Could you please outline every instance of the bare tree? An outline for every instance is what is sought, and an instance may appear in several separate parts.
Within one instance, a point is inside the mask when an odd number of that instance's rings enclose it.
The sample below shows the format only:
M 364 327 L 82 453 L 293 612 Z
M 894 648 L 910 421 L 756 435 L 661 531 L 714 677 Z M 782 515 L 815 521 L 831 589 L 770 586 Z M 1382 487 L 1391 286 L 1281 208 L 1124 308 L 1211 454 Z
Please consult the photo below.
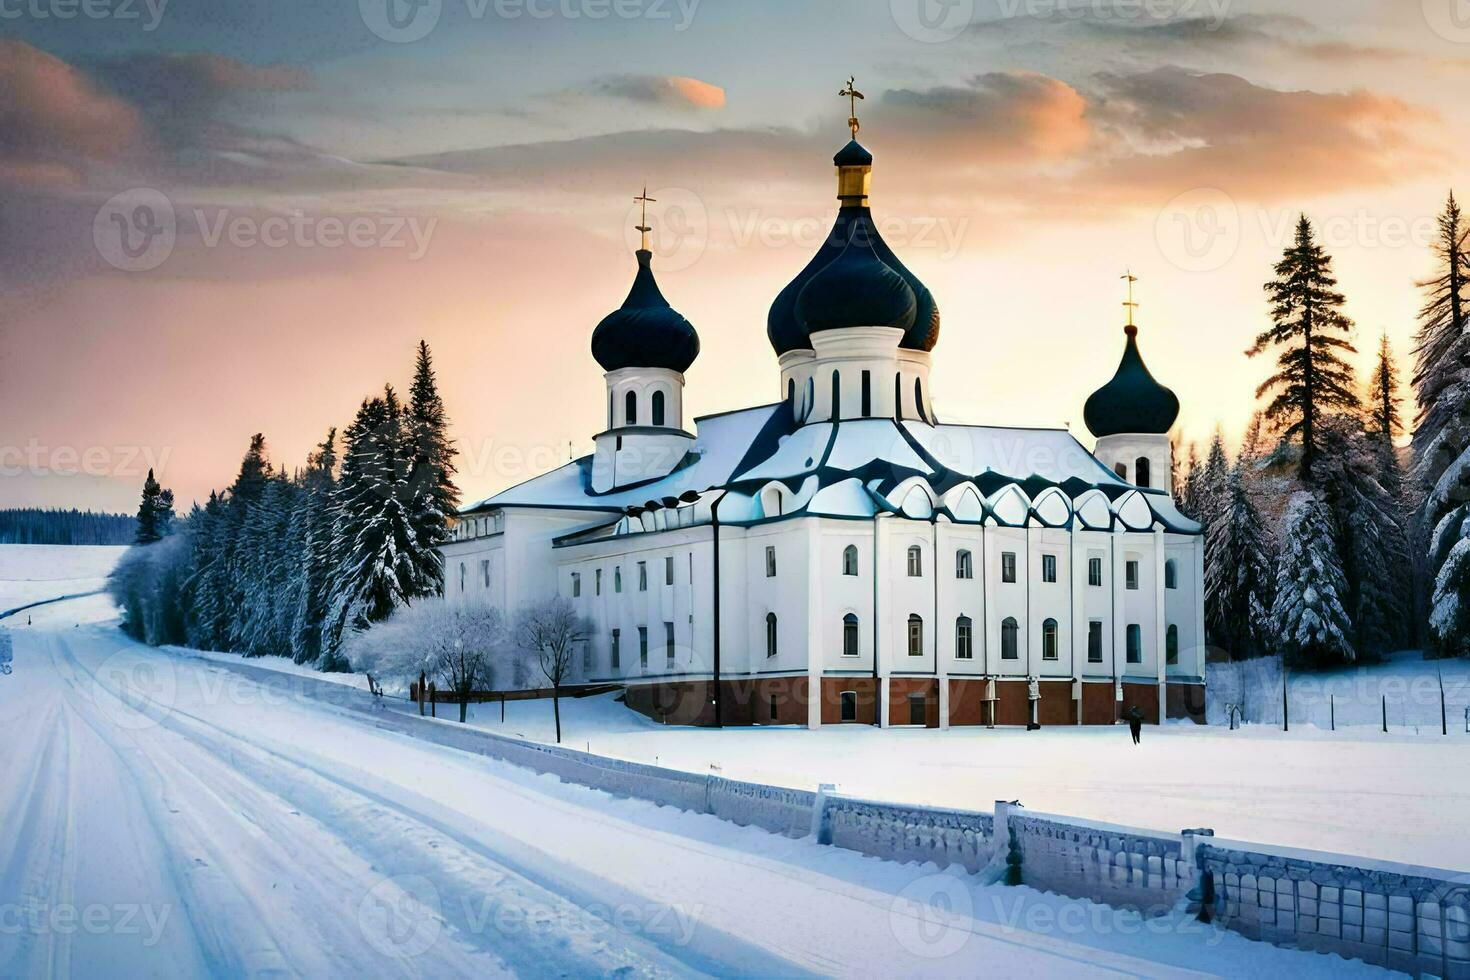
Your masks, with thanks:
M 494 659 L 508 645 L 503 617 L 497 608 L 481 602 L 451 604 L 441 599 L 429 599 L 398 609 L 389 619 L 349 638 L 344 647 L 355 668 L 372 672 L 381 677 L 416 679 L 422 672 L 437 678 L 458 697 L 461 723 L 466 722 L 469 697 L 474 691 L 486 689 L 492 681 Z
M 515 639 L 520 647 L 536 655 L 542 673 L 552 687 L 557 744 L 561 741 L 559 705 L 560 688 L 570 672 L 575 645 L 595 628 L 590 620 L 577 614 L 571 602 L 561 596 L 523 607 L 517 618 Z

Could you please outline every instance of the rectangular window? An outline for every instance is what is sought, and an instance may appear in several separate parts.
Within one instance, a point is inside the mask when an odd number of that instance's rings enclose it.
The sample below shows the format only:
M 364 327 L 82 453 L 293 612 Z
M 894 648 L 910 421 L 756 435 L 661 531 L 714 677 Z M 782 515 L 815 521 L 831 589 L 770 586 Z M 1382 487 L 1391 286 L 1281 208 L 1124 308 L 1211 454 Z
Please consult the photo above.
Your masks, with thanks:
M 1127 626 L 1126 639 L 1126 661 L 1130 664 L 1142 664 L 1141 626 L 1137 624 L 1131 624 Z
M 1047 554 L 1042 555 L 1042 579 L 1044 583 L 1055 583 L 1057 580 L 1057 561 L 1055 555 Z
M 674 559 L 672 555 L 665 557 L 665 585 L 670 586 L 674 585 Z
M 773 694 L 768 696 L 768 708 L 769 720 L 775 722 L 778 717 L 778 704 L 776 695 Z
M 957 623 L 956 632 L 956 659 L 967 660 L 973 659 L 973 631 L 972 622 L 966 617 L 961 617 Z
M 642 592 L 648 590 L 648 584 L 647 561 L 641 561 L 637 563 L 639 591 Z
M 490 586 L 490 562 L 487 558 L 480 561 L 480 568 L 482 584 L 483 588 L 488 589 Z
M 621 566 L 615 566 L 614 571 L 614 593 L 622 593 L 622 585 Z
M 1127 590 L 1139 590 L 1139 563 L 1135 560 L 1130 560 L 1125 563 L 1125 582 Z
M 1103 563 L 1101 557 L 1091 557 L 1088 561 L 1088 585 L 1092 587 L 1101 587 L 1103 583 Z
M 1094 620 L 1089 623 L 1088 636 L 1087 659 L 1089 663 L 1099 664 L 1103 662 L 1103 625 L 1101 621 Z
M 669 666 L 673 666 L 675 662 L 675 638 L 674 623 L 665 621 L 664 625 L 666 656 L 666 661 Z
M 923 655 L 923 631 L 922 620 L 916 615 L 910 617 L 908 623 L 908 655 L 912 657 L 918 657 Z
M 959 579 L 968 580 L 973 578 L 973 565 L 971 552 L 967 550 L 962 550 L 957 552 L 956 563 L 956 577 Z
M 776 551 L 774 546 L 767 546 L 765 549 L 765 555 L 766 577 L 776 577 Z
M 577 598 L 581 596 L 581 574 L 575 572 L 571 574 L 571 580 L 572 594 L 573 598 Z
M 1055 661 L 1059 659 L 1059 648 L 1058 625 L 1055 620 L 1047 619 L 1043 625 L 1042 636 L 1042 660 L 1047 661 Z
M 861 413 L 864 418 L 870 417 L 872 413 L 871 406 L 871 374 L 869 370 L 865 369 L 861 371 Z
M 1002 580 L 1005 583 L 1016 583 L 1016 557 L 1015 553 L 1009 552 L 1003 552 L 1001 556 Z
M 594 571 L 594 594 L 600 596 L 602 593 L 602 588 L 603 570 L 599 568 Z
M 922 552 L 920 548 L 916 546 L 911 546 L 907 552 L 907 573 L 909 577 L 922 577 Z
M 845 691 L 840 693 L 840 720 L 843 722 L 856 722 L 856 693 L 851 691 Z
M 610 660 L 612 669 L 616 670 L 620 668 L 620 629 L 614 629 L 611 631 L 610 650 Z
M 640 667 L 646 670 L 648 666 L 649 652 L 649 643 L 648 628 L 644 626 L 638 627 L 639 641 Z

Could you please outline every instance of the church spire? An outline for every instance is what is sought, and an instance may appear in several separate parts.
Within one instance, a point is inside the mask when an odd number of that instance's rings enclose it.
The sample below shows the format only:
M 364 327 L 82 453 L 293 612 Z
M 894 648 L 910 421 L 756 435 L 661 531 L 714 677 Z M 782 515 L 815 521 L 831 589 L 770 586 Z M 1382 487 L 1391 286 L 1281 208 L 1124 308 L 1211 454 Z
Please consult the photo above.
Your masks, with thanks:
M 647 223 L 647 203 L 656 203 L 656 200 L 648 196 L 646 182 L 641 193 L 632 200 L 641 205 L 641 214 L 640 223 L 634 227 L 641 233 L 640 251 L 652 253 L 649 244 L 649 235 L 651 228 Z

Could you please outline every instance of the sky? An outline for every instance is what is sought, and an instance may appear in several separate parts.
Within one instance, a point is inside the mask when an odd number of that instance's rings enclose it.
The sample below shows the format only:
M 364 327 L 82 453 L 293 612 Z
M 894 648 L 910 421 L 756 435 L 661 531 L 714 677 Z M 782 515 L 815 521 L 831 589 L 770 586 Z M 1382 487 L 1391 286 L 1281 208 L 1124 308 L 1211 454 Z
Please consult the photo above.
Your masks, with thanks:
M 231 482 L 252 432 L 264 432 L 274 460 L 290 468 L 386 382 L 406 390 L 417 340 L 429 341 L 461 454 L 459 484 L 471 502 L 587 451 L 603 420 L 604 387 L 587 345 L 597 321 L 620 304 L 635 271 L 635 195 L 648 186 L 656 272 L 664 294 L 699 330 L 703 352 L 687 375 L 686 415 L 710 414 L 779 399 L 779 371 L 764 332 L 769 302 L 809 259 L 836 213 L 832 155 L 847 139 L 844 82 L 856 75 L 862 141 L 875 155 L 872 202 L 887 241 L 936 296 L 944 319 L 932 376 L 936 410 L 947 422 L 1068 425 L 1089 446 L 1081 405 L 1112 374 L 1122 350 L 1123 273 L 1136 274 L 1140 344 L 1152 372 L 1181 396 L 1180 440 L 1239 436 L 1270 365 L 1243 353 L 1267 321 L 1262 286 L 1304 212 L 1334 258 L 1364 373 L 1386 332 L 1406 374 L 1436 214 L 1464 171 L 1470 124 L 1470 11 L 1463 0 L 809 0 L 0 0 L 0 505 L 132 509 L 149 466 L 185 505 Z

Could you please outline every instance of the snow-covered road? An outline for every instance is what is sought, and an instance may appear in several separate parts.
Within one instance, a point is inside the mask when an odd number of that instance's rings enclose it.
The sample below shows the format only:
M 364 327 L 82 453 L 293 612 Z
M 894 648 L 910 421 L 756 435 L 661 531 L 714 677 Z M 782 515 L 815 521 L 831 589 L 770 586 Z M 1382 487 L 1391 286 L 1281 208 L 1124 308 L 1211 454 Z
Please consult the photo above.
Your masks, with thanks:
M 1274 949 L 1173 916 L 1144 923 L 1136 915 L 1020 888 L 985 887 L 970 875 L 889 863 L 573 786 L 499 762 L 435 746 L 212 665 L 139 647 L 109 628 L 16 631 L 15 673 L 0 683 L 0 976 L 407 975 L 631 976 L 702 975 L 1017 976 L 1353 975 L 1372 971 L 1337 959 Z

